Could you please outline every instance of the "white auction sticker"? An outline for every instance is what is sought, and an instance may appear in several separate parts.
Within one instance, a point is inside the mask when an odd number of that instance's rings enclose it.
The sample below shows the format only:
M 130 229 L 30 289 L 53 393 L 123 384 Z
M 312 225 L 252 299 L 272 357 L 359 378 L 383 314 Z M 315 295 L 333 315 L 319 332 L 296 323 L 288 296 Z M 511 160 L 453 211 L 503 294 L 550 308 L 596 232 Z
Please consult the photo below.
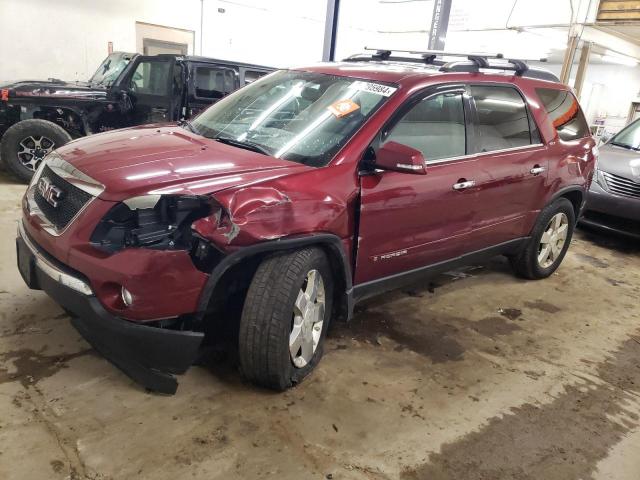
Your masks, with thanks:
M 352 88 L 358 90 L 376 94 L 381 95 L 387 97 L 391 96 L 397 89 L 396 87 L 387 86 L 387 85 L 369 82 L 359 81 L 353 82 Z

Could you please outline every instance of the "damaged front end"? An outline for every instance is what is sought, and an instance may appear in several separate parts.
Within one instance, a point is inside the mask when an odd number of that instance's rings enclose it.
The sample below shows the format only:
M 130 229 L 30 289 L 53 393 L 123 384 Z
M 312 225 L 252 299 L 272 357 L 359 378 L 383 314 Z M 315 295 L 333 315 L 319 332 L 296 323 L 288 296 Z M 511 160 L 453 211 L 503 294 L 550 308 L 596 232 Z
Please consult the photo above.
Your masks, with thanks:
M 72 323 L 79 332 L 96 350 L 139 384 L 150 390 L 173 395 L 177 389 L 177 381 L 173 375 L 184 373 L 194 362 L 198 355 L 200 346 L 204 338 L 204 333 L 194 330 L 188 330 L 188 319 L 184 318 L 145 323 L 132 322 L 119 317 L 106 310 L 89 281 L 85 276 L 56 260 L 38 246 L 29 235 L 21 221 L 19 225 L 16 247 L 19 270 L 28 288 L 44 291 L 67 311 L 73 314 Z
M 152 194 L 129 199 L 115 205 L 98 224 L 91 237 L 91 245 L 110 254 L 125 248 L 143 248 L 159 250 L 188 250 L 195 266 L 201 271 L 209 273 L 216 262 L 222 257 L 222 253 L 190 227 L 197 219 L 221 219 L 221 208 L 208 197 L 193 195 L 166 195 Z

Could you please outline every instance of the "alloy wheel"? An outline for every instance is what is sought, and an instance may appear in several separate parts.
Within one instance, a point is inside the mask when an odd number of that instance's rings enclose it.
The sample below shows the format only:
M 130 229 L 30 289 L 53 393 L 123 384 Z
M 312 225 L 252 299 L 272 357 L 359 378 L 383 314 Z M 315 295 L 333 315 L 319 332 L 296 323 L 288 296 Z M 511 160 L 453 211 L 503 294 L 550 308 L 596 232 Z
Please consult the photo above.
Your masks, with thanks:
M 549 268 L 554 264 L 561 254 L 566 241 L 569 228 L 569 219 L 565 213 L 561 212 L 553 216 L 547 225 L 542 234 L 538 251 L 538 264 L 543 268 Z
M 25 168 L 35 172 L 46 155 L 52 152 L 55 147 L 55 144 L 52 140 L 44 136 L 32 135 L 22 139 L 19 143 L 19 148 L 17 155 L 20 162 Z
M 322 334 L 325 312 L 325 291 L 323 278 L 319 271 L 314 269 L 308 272 L 299 292 L 293 308 L 293 319 L 289 342 L 290 356 L 295 367 L 303 368 L 310 362 L 317 349 Z

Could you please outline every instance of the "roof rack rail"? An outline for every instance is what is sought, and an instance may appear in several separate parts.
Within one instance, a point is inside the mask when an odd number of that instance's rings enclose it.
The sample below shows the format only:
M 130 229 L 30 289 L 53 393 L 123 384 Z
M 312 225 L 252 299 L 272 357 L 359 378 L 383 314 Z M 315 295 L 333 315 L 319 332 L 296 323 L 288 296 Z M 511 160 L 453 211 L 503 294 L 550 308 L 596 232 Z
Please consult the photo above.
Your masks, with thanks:
M 559 82 L 558 77 L 547 70 L 529 67 L 526 60 L 505 58 L 503 54 L 473 53 L 463 53 L 434 50 L 421 51 L 380 49 L 365 47 L 365 50 L 375 52 L 369 55 L 356 54 L 345 59 L 345 61 L 357 62 L 376 61 L 388 61 L 414 63 L 439 66 L 441 72 L 476 72 L 482 69 L 507 70 L 514 71 L 516 75 L 521 76 Z M 446 61 L 442 57 L 463 57 L 465 61 Z M 393 55 L 397 53 L 402 54 L 417 55 L 417 57 Z M 500 63 L 493 63 L 489 60 L 504 60 Z M 538 59 L 539 62 L 546 62 L 546 59 Z

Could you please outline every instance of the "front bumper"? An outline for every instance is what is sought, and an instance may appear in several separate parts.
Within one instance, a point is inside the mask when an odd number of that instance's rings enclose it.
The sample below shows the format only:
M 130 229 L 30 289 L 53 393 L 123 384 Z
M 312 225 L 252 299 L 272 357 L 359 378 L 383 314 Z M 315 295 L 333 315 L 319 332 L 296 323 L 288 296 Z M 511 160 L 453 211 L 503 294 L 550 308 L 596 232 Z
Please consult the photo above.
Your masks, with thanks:
M 584 215 L 580 220 L 580 224 L 592 227 L 637 239 L 640 239 L 640 199 L 632 197 L 625 197 L 612 194 L 605 190 L 594 180 L 588 193 Z
M 205 333 L 167 329 L 139 324 L 116 317 L 108 312 L 93 293 L 88 281 L 80 274 L 63 265 L 38 247 L 30 238 L 20 221 L 16 243 L 18 267 L 25 282 L 29 288 L 43 290 L 60 305 L 75 315 L 72 319 L 72 324 L 93 347 L 131 378 L 148 389 L 172 395 L 177 389 L 177 382 L 173 374 L 184 373 L 195 360 Z

